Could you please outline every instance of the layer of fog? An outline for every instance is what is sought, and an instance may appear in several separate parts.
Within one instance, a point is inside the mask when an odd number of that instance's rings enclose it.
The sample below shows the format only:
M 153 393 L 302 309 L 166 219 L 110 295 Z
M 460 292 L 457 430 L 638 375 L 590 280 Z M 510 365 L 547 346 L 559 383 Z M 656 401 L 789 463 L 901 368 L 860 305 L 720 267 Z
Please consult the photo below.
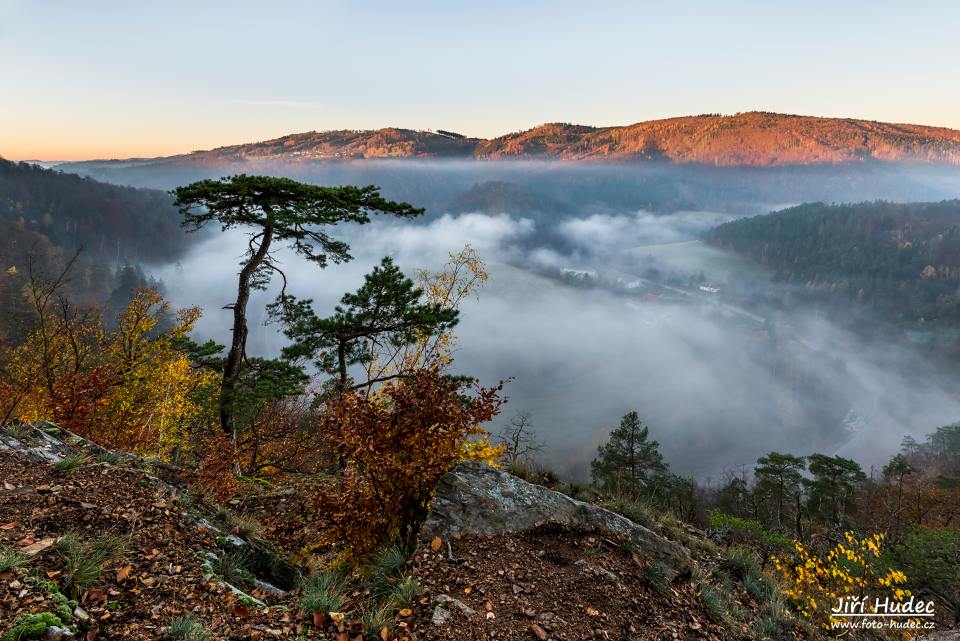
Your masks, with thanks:
M 709 210 L 743 214 L 762 214 L 784 204 L 805 202 L 908 201 L 931 201 L 960 197 L 960 167 L 919 163 L 884 163 L 878 162 L 776 167 L 718 167 L 651 162 L 623 163 L 575 163 L 560 161 L 489 161 L 404 159 L 325 162 L 251 159 L 246 161 L 173 159 L 69 163 L 58 168 L 108 182 L 166 190 L 204 178 L 215 178 L 240 173 L 286 176 L 322 185 L 375 184 L 390 198 L 411 202 L 427 209 L 428 218 L 448 212 L 507 211 L 551 222 L 558 217 L 591 213 L 625 213 L 642 209 L 663 212 L 682 210 Z M 518 190 L 504 207 L 489 208 L 484 185 L 507 183 Z
M 653 302 L 622 292 L 573 286 L 556 277 L 556 271 L 567 267 L 582 270 L 608 269 L 628 277 L 633 264 L 622 251 L 639 246 L 679 242 L 731 216 L 700 211 L 657 216 L 642 212 L 571 216 L 551 226 L 521 215 L 445 214 L 420 224 L 386 221 L 337 231 L 351 244 L 355 261 L 321 270 L 287 252 L 279 252 L 294 295 L 313 298 L 320 314 L 329 313 L 341 295 L 361 284 L 363 274 L 384 255 L 391 255 L 408 274 L 419 268 L 439 268 L 451 252 L 469 243 L 487 260 L 493 277 L 477 298 L 464 304 L 455 367 L 489 384 L 509 377 L 509 402 L 500 421 L 525 411 L 548 445 L 542 457 L 563 473 L 584 476 L 597 446 L 625 412 L 636 409 L 659 441 L 674 471 L 712 478 L 775 448 L 800 454 L 818 451 L 848 455 L 867 465 L 882 463 L 906 434 L 918 436 L 960 417 L 960 404 L 942 372 L 900 346 L 866 343 L 825 319 L 800 309 L 778 318 L 772 329 L 736 317 L 720 306 L 665 297 Z M 235 297 L 237 265 L 247 241 L 242 233 L 213 234 L 176 265 L 156 270 L 177 305 L 201 305 L 206 311 L 197 334 L 228 343 L 230 314 L 221 308 Z M 273 294 L 260 292 L 251 300 L 250 352 L 274 355 L 285 342 L 275 326 L 265 326 L 262 310 Z

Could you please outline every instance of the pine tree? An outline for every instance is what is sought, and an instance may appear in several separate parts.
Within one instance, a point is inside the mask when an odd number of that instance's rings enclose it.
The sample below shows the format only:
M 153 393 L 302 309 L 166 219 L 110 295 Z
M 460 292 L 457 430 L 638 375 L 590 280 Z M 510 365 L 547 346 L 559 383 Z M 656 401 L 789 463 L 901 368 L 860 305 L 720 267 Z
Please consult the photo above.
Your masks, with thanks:
M 284 356 L 290 359 L 311 358 L 318 368 L 334 377 L 336 390 L 341 393 L 351 388 L 362 388 L 406 375 L 405 370 L 351 384 L 349 373 L 351 366 L 364 365 L 381 353 L 393 353 L 425 336 L 447 331 L 458 322 L 458 311 L 436 303 L 424 302 L 424 292 L 405 276 L 388 256 L 364 278 L 364 284 L 354 293 L 345 294 L 331 317 L 319 318 L 314 311 L 311 300 L 298 300 L 291 296 L 281 296 L 271 307 L 271 313 L 283 322 L 285 334 L 293 343 L 284 349 Z
M 754 473 L 756 480 L 756 493 L 771 502 L 774 507 L 775 520 L 776 527 L 782 531 L 784 522 L 784 515 L 787 510 L 787 506 L 796 501 L 801 491 L 802 478 L 802 472 L 805 468 L 805 462 L 803 458 L 778 452 L 771 452 L 765 456 L 758 458 Z
M 819 515 L 838 527 L 844 527 L 848 510 L 852 506 L 857 488 L 867 479 L 859 464 L 852 460 L 837 456 L 832 457 L 822 454 L 816 453 L 807 457 L 809 471 L 813 478 L 803 480 L 808 490 L 808 505 L 811 513 Z
M 619 428 L 612 431 L 607 443 L 598 448 L 597 458 L 591 463 L 591 470 L 594 482 L 608 490 L 639 496 L 654 477 L 664 474 L 668 469 L 659 450 L 659 442 L 649 439 L 649 428 L 641 422 L 636 411 L 631 411 L 622 417 Z
M 397 203 L 383 199 L 376 187 L 325 187 L 301 183 L 287 178 L 239 175 L 219 180 L 203 180 L 176 189 L 173 193 L 183 218 L 183 225 L 195 232 L 211 222 L 220 224 L 222 229 L 241 228 L 250 230 L 246 256 L 238 276 L 238 291 L 236 301 L 231 307 L 234 313 L 232 340 L 223 368 L 219 411 L 222 430 L 235 437 L 235 427 L 231 421 L 232 405 L 239 396 L 237 388 L 246 359 L 247 307 L 251 290 L 265 288 L 273 274 L 279 274 L 286 285 L 286 277 L 272 257 L 271 250 L 275 242 L 284 242 L 298 254 L 322 268 L 330 261 L 340 263 L 351 259 L 348 244 L 331 237 L 325 228 L 341 222 L 368 223 L 371 213 L 384 213 L 406 218 L 419 216 L 424 211 L 405 203 Z

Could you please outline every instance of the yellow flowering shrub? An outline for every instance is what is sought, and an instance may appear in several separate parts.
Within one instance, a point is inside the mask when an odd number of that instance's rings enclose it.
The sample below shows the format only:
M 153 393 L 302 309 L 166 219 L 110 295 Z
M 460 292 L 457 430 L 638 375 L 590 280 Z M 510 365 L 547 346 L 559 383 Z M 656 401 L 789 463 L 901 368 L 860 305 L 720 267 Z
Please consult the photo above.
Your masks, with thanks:
M 850 532 L 845 532 L 843 541 L 839 542 L 821 556 L 798 541 L 794 541 L 794 552 L 792 556 L 778 556 L 773 558 L 774 569 L 785 586 L 784 593 L 803 616 L 816 620 L 819 624 L 828 629 L 841 620 L 830 613 L 842 598 L 878 597 L 901 601 L 911 595 L 910 591 L 902 587 L 908 580 L 903 572 L 892 569 L 886 571 L 879 562 L 884 534 L 873 534 L 859 539 Z M 867 612 L 871 607 L 868 602 Z

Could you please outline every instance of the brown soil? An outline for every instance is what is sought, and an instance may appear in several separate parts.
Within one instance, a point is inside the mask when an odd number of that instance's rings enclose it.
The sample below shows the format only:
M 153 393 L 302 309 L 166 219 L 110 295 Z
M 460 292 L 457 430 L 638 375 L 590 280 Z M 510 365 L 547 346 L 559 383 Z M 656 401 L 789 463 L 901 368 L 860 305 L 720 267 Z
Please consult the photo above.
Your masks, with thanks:
M 295 611 L 243 605 L 205 570 L 199 550 L 216 550 L 216 533 L 201 527 L 174 499 L 154 489 L 141 471 L 91 463 L 64 475 L 56 475 L 50 466 L 30 463 L 11 455 L 0 453 L 0 542 L 24 550 L 30 543 L 51 542 L 72 530 L 92 538 L 106 533 L 129 537 L 122 562 L 107 568 L 103 584 L 88 591 L 79 603 L 92 619 L 87 639 L 159 639 L 172 619 L 189 612 L 197 616 L 216 639 L 296 638 Z M 37 580 L 48 579 L 63 583 L 63 564 L 53 545 L 34 556 L 21 570 L 0 574 L 0 633 L 6 632 L 16 615 L 53 610 L 49 593 Z M 251 589 L 250 594 L 270 604 L 270 595 Z M 120 581 L 117 577 L 128 564 L 130 573 Z
M 515 537 L 466 538 L 452 544 L 453 562 L 444 543 L 437 552 L 427 547 L 415 559 L 414 574 L 428 591 L 410 617 L 408 627 L 417 631 L 419 639 L 442 640 L 466 639 L 543 640 L 574 641 L 584 639 L 635 640 L 738 639 L 711 617 L 689 581 L 679 580 L 661 594 L 644 575 L 644 564 L 614 541 L 600 535 L 548 526 Z M 436 626 L 431 622 L 438 599 L 454 598 L 477 613 L 468 616 L 457 604 L 447 604 L 450 617 L 444 625 Z

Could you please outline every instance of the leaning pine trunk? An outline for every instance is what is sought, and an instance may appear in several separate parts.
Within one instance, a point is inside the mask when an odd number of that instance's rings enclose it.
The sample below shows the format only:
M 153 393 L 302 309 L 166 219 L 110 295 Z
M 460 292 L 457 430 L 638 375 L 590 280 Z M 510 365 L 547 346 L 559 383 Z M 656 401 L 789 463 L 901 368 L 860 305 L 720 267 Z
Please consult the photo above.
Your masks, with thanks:
M 265 226 L 259 247 L 240 272 L 237 299 L 233 307 L 234 317 L 231 346 L 224 369 L 219 402 L 220 423 L 224 432 L 231 437 L 236 445 L 237 435 L 233 423 L 231 409 L 244 358 L 247 333 L 246 309 L 250 294 L 250 281 L 257 269 L 268 255 L 273 233 L 273 225 L 269 223 Z

